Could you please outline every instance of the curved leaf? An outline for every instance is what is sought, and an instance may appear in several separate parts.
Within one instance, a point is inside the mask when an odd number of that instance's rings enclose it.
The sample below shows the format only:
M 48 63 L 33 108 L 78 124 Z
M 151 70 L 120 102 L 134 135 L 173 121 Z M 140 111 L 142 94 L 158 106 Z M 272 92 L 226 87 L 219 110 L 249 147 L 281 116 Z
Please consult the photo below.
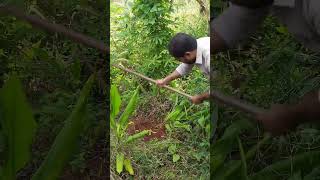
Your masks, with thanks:
M 5 164 L 3 168 L 3 178 L 9 180 L 14 179 L 16 172 L 23 167 L 28 161 L 30 157 L 30 150 L 33 138 L 35 134 L 36 128 L 36 123 L 33 117 L 31 107 L 27 103 L 27 101 L 22 89 L 21 83 L 14 74 L 6 83 L 1 91 L 1 115 L 0 122 L 2 126 L 3 132 L 7 147 Z
M 269 180 L 270 179 L 279 179 L 278 175 L 279 174 L 274 172 L 278 172 L 285 173 L 295 172 L 299 170 L 305 173 L 307 171 L 311 171 L 314 166 L 319 164 L 320 162 L 320 151 L 312 151 L 308 152 L 302 153 L 292 157 L 285 160 L 279 161 L 263 169 L 252 176 L 251 179 L 266 179 L 267 176 Z
M 127 172 L 129 172 L 130 175 L 134 175 L 134 171 L 132 167 L 130 159 L 126 159 L 125 161 L 124 159 L 124 166 Z
M 128 120 L 131 115 L 135 109 L 137 104 L 138 94 L 139 90 L 139 86 L 135 91 L 128 104 L 125 110 L 122 114 L 119 120 L 120 124 L 120 128 L 121 126 L 122 130 L 126 130 L 125 129 L 128 123 Z
M 217 169 L 211 172 L 213 180 L 214 179 L 234 179 L 234 176 L 238 174 L 240 174 L 239 173 L 241 166 L 241 161 L 239 160 L 231 160 L 223 166 L 219 167 L 219 169 Z M 265 134 L 264 138 L 260 141 L 254 146 L 246 153 L 245 157 L 247 161 L 253 157 L 258 149 L 267 142 L 270 138 L 271 137 L 270 134 Z M 209 160 L 212 161 L 212 160 L 213 159 Z
M 111 116 L 114 120 L 115 118 L 119 112 L 121 104 L 121 97 L 117 88 L 115 85 L 112 85 L 110 91 L 110 98 L 111 98 L 110 100 Z
M 211 160 L 210 158 L 211 166 L 211 171 L 215 171 L 219 168 L 222 167 L 229 152 L 230 153 L 232 149 L 232 148 L 237 136 L 243 131 L 252 127 L 252 125 L 249 121 L 245 120 L 238 120 L 228 127 L 225 131 L 221 139 L 220 139 L 212 145 L 212 148 L 210 154 Z M 216 172 L 212 173 L 215 174 L 215 173 Z
M 123 153 L 119 153 L 118 155 L 117 153 L 116 160 L 116 171 L 120 174 L 123 170 L 124 156 L 124 154 Z
M 243 147 L 241 141 L 239 137 L 237 137 L 239 148 L 241 157 L 242 169 L 242 177 L 247 180 L 248 180 L 247 171 L 247 166 L 246 159 Z
M 71 114 L 66 121 L 64 126 L 57 136 L 48 154 L 43 162 L 40 167 L 32 178 L 32 180 L 53 180 L 58 179 L 59 174 L 67 163 L 71 156 L 78 140 L 78 138 L 81 133 L 84 126 L 84 122 L 86 103 L 91 91 L 95 78 L 95 74 L 90 76 L 82 90 L 76 105 Z
M 178 161 L 180 159 L 180 155 L 176 154 L 173 154 L 173 161 L 174 163 Z
M 135 134 L 128 137 L 126 143 L 129 143 L 136 140 L 140 138 L 142 138 L 148 134 L 152 133 L 151 132 L 150 130 L 144 130 L 140 132 Z

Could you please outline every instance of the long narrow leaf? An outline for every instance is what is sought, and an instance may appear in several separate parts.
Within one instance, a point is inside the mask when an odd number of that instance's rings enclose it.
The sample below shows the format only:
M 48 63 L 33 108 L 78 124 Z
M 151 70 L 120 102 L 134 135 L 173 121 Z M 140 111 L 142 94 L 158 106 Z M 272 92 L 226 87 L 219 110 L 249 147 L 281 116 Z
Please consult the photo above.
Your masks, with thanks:
M 124 166 L 126 170 L 127 171 L 128 171 L 130 175 L 134 175 L 134 171 L 132 166 L 131 163 L 130 159 L 126 159 L 125 161 L 124 159 Z
M 225 180 L 229 179 L 233 179 L 232 177 L 236 174 L 240 174 L 238 173 L 241 167 L 241 161 L 239 160 L 233 160 L 231 161 L 230 161 L 223 166 L 216 170 L 217 171 L 212 172 L 212 175 L 213 179 L 225 179 Z M 271 136 L 269 134 L 265 134 L 264 138 L 260 141 L 247 152 L 245 157 L 247 161 L 253 157 L 254 157 L 255 154 L 257 150 L 258 149 L 269 140 Z
M 252 124 L 248 121 L 240 121 L 238 120 L 228 127 L 225 131 L 221 139 L 220 139 L 215 143 L 211 145 L 210 160 L 212 173 L 214 174 L 217 172 L 213 172 L 219 168 L 219 167 L 223 166 L 224 161 L 225 163 L 225 158 L 227 157 L 228 153 L 230 153 L 232 149 L 232 147 L 239 133 L 247 129 L 251 128 Z
M 135 110 L 137 103 L 139 88 L 139 86 L 135 91 L 128 104 L 125 110 L 122 114 L 119 120 L 120 126 L 123 129 L 121 130 L 125 130 L 126 125 L 127 127 L 129 117 L 130 117 L 134 110 Z
M 151 132 L 150 130 L 144 130 L 140 132 L 135 134 L 128 137 L 126 142 L 129 143 L 145 136 L 148 134 L 152 133 Z
M 65 125 L 57 136 L 49 152 L 44 161 L 39 168 L 36 173 L 32 178 L 32 180 L 53 180 L 58 179 L 59 174 L 70 158 L 76 146 L 77 140 L 83 129 L 84 123 L 84 119 L 86 103 L 93 85 L 95 77 L 94 73 L 87 81 L 83 89 L 82 90 L 76 105 L 71 114 L 66 121 Z
M 110 94 L 111 102 L 110 100 L 111 107 L 110 105 L 111 109 L 111 116 L 114 120 L 119 112 L 121 104 L 121 97 L 116 86 L 114 85 L 112 85 L 110 90 Z
M 279 161 L 263 169 L 257 173 L 253 175 L 251 179 L 266 179 L 267 176 L 268 178 L 269 179 L 280 179 L 278 176 L 278 173 L 285 173 L 295 172 L 299 170 L 304 173 L 311 171 L 314 166 L 319 164 L 320 162 L 320 151 L 309 151 L 311 152 L 307 152 L 299 154 L 291 158 L 289 158 L 285 160 Z
M 116 170 L 118 173 L 119 175 L 123 170 L 124 156 L 124 154 L 123 153 L 119 153 L 118 155 L 117 153 L 116 160 Z
M 32 111 L 30 107 L 27 103 L 26 97 L 23 92 L 21 84 L 17 77 L 15 76 L 10 77 L 4 86 L 1 92 L 1 111 L 2 117 L 0 117 L 0 122 L 2 126 L 3 132 L 7 147 L 6 152 L 6 159 L 5 164 L 3 170 L 3 178 L 8 180 L 15 179 L 15 175 L 17 171 L 23 167 L 28 161 L 30 157 L 30 150 L 33 138 L 35 134 L 36 128 L 36 123 L 33 117 Z
M 239 137 L 237 137 L 239 148 L 241 157 L 242 171 L 242 177 L 247 180 L 248 180 L 247 171 L 247 167 L 246 158 L 245 156 L 243 147 L 241 141 Z
M 113 117 L 110 115 L 110 126 L 112 130 L 116 130 L 117 125 Z

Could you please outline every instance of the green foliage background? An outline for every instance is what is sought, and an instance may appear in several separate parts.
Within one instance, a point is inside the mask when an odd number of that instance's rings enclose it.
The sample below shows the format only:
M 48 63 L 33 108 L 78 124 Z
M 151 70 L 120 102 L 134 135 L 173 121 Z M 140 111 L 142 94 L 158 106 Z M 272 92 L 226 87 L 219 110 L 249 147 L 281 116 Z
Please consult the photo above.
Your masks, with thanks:
M 31 27 L 28 23 L 20 21 L 11 16 L 1 14 L 0 19 L 0 85 L 5 84 L 14 72 L 22 82 L 22 88 L 27 97 L 27 102 L 31 105 L 34 118 L 38 125 L 33 143 L 30 162 L 17 174 L 17 179 L 29 179 L 35 172 L 46 155 L 55 138 L 67 119 L 79 97 L 81 89 L 88 78 L 93 72 L 97 71 L 97 80 L 94 85 L 94 89 L 87 105 L 83 110 L 85 122 L 85 129 L 81 134 L 81 141 L 77 143 L 76 151 L 72 151 L 72 156 L 59 178 L 63 179 L 85 177 L 89 178 L 93 174 L 102 178 L 106 176 L 107 172 L 98 170 L 101 166 L 107 169 L 106 147 L 107 143 L 106 134 L 106 112 L 108 90 L 106 76 L 107 64 L 108 60 L 97 51 L 72 42 L 61 35 L 55 34 L 48 34 L 38 29 Z M 17 1 L 16 5 L 21 9 L 25 10 L 27 14 L 35 15 L 55 23 L 60 24 L 108 43 L 107 28 L 108 15 L 107 11 L 109 2 L 104 0 L 91 1 L 87 0 L 55 1 L 34 1 Z M 6 150 L 5 143 L 0 140 L 0 158 Z M 94 165 L 88 163 L 98 157 L 102 157 L 100 161 L 96 161 Z M 0 126 L 0 139 L 3 139 L 2 133 L 3 127 Z M 98 147 L 102 149 L 98 152 L 93 150 Z M 4 163 L 1 157 L 0 166 Z
M 307 92 L 320 87 L 320 73 L 319 68 L 320 58 L 319 54 L 306 49 L 294 39 L 282 25 L 274 17 L 268 17 L 255 35 L 252 36 L 247 44 L 243 44 L 239 48 L 225 53 L 219 54 L 213 57 L 214 66 L 220 71 L 220 76 L 213 84 L 214 88 L 243 99 L 260 106 L 267 108 L 273 103 L 294 103 Z M 216 129 L 211 147 L 211 178 L 216 179 L 306 179 L 310 178 L 313 179 L 319 178 L 318 157 L 316 159 L 319 143 L 319 124 L 305 124 L 300 126 L 295 132 L 279 137 L 269 137 L 263 133 L 263 128 L 256 124 L 249 121 L 249 119 L 246 115 L 231 108 L 223 107 L 218 110 L 219 119 L 214 124 L 213 129 Z M 226 3 L 221 1 L 214 1 L 212 5 L 216 17 L 226 7 Z M 231 85 L 234 79 L 241 79 L 240 88 L 235 90 Z M 243 155 L 237 139 L 238 137 L 243 147 Z

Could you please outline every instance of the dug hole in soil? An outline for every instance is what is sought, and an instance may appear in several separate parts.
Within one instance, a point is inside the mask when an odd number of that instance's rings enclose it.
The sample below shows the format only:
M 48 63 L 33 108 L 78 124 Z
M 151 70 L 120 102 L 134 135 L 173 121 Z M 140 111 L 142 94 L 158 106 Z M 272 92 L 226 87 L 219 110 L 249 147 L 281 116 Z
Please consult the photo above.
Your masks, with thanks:
M 128 128 L 128 134 L 131 135 L 140 132 L 144 130 L 151 130 L 151 134 L 150 135 L 146 135 L 142 140 L 146 142 L 154 139 L 161 140 L 159 139 L 164 139 L 166 136 L 164 116 L 169 110 L 170 106 L 168 103 L 161 103 L 159 106 L 159 102 L 155 99 L 152 99 L 149 103 L 154 105 L 152 107 L 151 105 L 147 108 L 139 108 L 136 114 L 130 121 L 131 121 Z

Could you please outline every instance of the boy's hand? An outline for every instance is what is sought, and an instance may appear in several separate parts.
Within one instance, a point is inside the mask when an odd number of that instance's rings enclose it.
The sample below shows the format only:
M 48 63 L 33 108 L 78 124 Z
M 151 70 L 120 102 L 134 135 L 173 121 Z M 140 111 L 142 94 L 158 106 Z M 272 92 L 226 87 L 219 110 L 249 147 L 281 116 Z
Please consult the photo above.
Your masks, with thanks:
M 190 99 L 193 104 L 201 104 L 204 100 L 201 95 L 194 95 L 196 96 L 192 96 Z
M 298 124 L 299 118 L 295 109 L 288 105 L 282 105 L 276 104 L 278 105 L 273 105 L 267 112 L 260 114 L 257 115 L 256 118 L 259 122 L 263 124 L 264 128 L 273 135 L 276 136 L 283 134 L 289 131 L 294 129 Z
M 297 104 L 291 105 L 275 105 L 270 108 L 267 112 L 257 115 L 255 118 L 263 124 L 267 131 L 271 132 L 274 135 L 279 135 L 284 133 L 297 127 L 299 124 L 307 122 L 315 122 L 319 123 L 320 117 L 320 89 L 307 93 Z
M 156 83 L 159 87 L 163 87 L 168 84 L 167 83 L 164 79 L 158 79 L 157 81 L 156 79 Z

